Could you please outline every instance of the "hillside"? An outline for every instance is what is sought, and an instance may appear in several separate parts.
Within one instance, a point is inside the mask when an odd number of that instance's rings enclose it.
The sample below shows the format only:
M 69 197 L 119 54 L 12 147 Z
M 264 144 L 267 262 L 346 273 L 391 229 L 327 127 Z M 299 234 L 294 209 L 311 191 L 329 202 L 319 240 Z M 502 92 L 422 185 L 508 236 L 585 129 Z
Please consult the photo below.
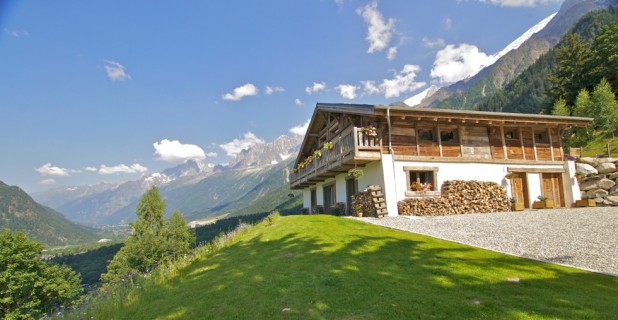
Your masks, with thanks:
M 378 227 L 350 219 L 321 215 L 277 217 L 239 234 L 229 246 L 174 273 L 173 277 L 145 287 L 140 292 L 96 311 L 99 318 L 151 319 L 155 318 L 280 319 L 487 319 L 506 318 L 597 319 L 610 318 L 618 312 L 614 297 L 618 294 L 618 279 L 555 265 L 524 259 L 419 235 Z M 516 282 L 508 281 L 513 278 L 522 279 Z
M 546 94 L 550 87 L 549 79 L 555 68 L 555 56 L 556 52 L 555 48 L 544 55 L 507 85 L 502 89 L 497 91 L 485 99 L 479 102 L 475 109 L 482 111 L 496 111 L 526 113 L 539 113 L 543 108 L 547 108 L 551 106 L 552 102 Z M 578 34 L 584 39 L 591 41 L 601 28 L 603 26 L 609 23 L 618 22 L 618 7 L 615 6 L 608 9 L 591 12 L 583 17 L 575 24 L 571 30 L 574 34 Z M 559 47 L 565 41 L 563 37 L 557 47 Z M 614 2 L 618 5 L 618 0 Z
M 433 107 L 449 109 L 472 109 L 482 100 L 502 88 L 525 70 L 558 43 L 560 39 L 573 25 L 577 21 L 588 12 L 604 8 L 612 4 L 612 0 L 608 1 L 588 0 L 572 0 L 564 2 L 559 11 L 543 29 L 532 35 L 517 48 L 505 54 L 493 64 L 472 77 L 462 80 L 447 87 L 442 88 L 432 95 L 423 100 L 419 107 Z
M 0 180 L 0 229 L 8 228 L 13 231 L 22 231 L 26 233 L 29 238 L 43 243 L 49 246 L 54 246 L 83 243 L 96 240 L 97 238 L 90 229 L 75 224 L 69 221 L 61 214 L 50 208 L 41 205 L 34 201 L 31 197 L 18 187 L 14 186 L 8 186 Z

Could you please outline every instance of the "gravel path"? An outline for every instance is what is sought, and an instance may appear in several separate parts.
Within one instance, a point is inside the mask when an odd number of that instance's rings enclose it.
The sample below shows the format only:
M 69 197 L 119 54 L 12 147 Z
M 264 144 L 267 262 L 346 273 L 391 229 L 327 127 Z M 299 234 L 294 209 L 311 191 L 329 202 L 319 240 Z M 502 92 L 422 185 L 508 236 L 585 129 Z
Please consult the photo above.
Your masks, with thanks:
M 428 217 L 415 217 L 353 218 L 370 223 L 396 229 L 422 234 L 504 253 L 618 276 L 618 208 L 602 207 L 541 210 L 530 210 L 515 212 Z

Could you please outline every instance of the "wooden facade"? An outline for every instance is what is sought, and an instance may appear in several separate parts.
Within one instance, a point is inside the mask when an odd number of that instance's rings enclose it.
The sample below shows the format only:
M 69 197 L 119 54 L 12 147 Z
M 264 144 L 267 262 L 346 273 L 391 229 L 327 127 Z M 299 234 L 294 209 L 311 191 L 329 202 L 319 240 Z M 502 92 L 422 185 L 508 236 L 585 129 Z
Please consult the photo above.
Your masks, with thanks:
M 587 125 L 591 119 L 583 118 L 449 110 L 424 109 L 383 106 L 332 104 L 318 104 L 313 116 L 291 175 L 291 188 L 302 189 L 358 166 L 381 159 L 381 154 L 391 154 L 397 161 L 427 161 L 440 162 L 530 164 L 555 164 L 565 161 L 561 136 L 567 127 Z M 333 149 L 325 148 L 328 143 Z M 371 135 L 368 128 L 374 129 Z M 555 198 L 560 196 L 553 191 Z

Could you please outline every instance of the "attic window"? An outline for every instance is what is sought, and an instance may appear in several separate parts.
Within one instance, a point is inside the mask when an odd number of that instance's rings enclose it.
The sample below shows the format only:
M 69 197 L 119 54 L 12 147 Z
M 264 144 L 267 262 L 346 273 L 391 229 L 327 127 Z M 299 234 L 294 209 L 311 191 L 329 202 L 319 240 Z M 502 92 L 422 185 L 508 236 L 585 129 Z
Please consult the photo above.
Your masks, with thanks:
M 549 143 L 549 139 L 546 130 L 535 130 L 534 133 L 534 139 L 536 143 Z
M 418 136 L 420 141 L 427 141 L 431 142 L 435 141 L 434 132 L 433 128 L 419 128 L 418 131 Z
M 512 128 L 506 128 L 504 131 L 504 138 L 507 140 L 515 140 L 519 139 L 518 131 L 516 129 Z
M 440 133 L 440 138 L 442 143 L 458 143 L 458 138 L 457 131 L 454 129 L 450 129 L 448 130 L 441 130 Z

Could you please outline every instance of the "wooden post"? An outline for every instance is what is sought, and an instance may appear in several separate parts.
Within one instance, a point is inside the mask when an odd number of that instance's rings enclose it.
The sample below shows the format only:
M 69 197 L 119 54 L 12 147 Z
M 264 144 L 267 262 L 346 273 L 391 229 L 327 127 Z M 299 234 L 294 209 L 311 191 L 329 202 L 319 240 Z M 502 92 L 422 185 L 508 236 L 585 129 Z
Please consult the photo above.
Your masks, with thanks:
M 507 148 L 505 140 L 504 127 L 502 126 L 500 126 L 500 134 L 501 138 L 502 146 L 503 151 L 504 159 L 508 159 L 508 155 Z

